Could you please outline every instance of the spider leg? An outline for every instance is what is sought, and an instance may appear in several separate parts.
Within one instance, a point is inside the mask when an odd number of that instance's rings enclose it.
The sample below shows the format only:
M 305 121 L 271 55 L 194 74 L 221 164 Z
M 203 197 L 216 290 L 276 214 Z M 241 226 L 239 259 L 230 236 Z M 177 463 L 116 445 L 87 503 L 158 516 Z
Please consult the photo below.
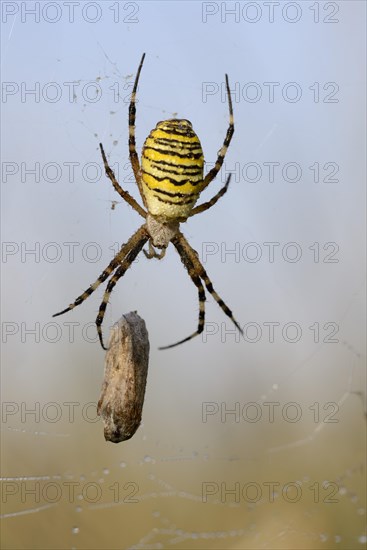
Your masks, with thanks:
M 214 167 L 207 174 L 204 179 L 204 185 L 203 189 L 215 178 L 219 171 L 223 163 L 227 150 L 232 138 L 234 131 L 234 122 L 232 102 L 230 90 L 229 85 L 228 76 L 226 73 L 225 77 L 226 81 L 226 86 L 228 98 L 229 110 L 229 124 L 225 138 L 222 146 L 218 154 L 216 162 Z
M 193 208 L 190 214 L 189 213 L 190 218 L 192 216 L 203 212 L 215 205 L 218 200 L 226 193 L 229 185 L 232 174 L 229 174 L 229 175 L 225 184 L 213 198 L 207 202 L 197 206 Z
M 157 348 L 161 350 L 171 348 L 186 342 L 203 332 L 205 321 L 205 302 L 206 298 L 205 291 L 200 278 L 197 273 L 193 264 L 187 255 L 184 249 L 179 241 L 174 241 L 173 243 L 180 256 L 182 262 L 186 268 L 189 275 L 192 281 L 198 289 L 199 308 L 199 312 L 198 325 L 197 330 L 189 336 L 173 344 Z
M 231 320 L 242 335 L 244 334 L 242 329 L 234 317 L 231 310 L 214 290 L 212 283 L 199 259 L 197 252 L 193 249 L 180 231 L 179 230 L 172 242 L 180 255 L 182 261 L 185 265 L 184 257 L 187 256 L 193 265 L 194 271 L 204 282 L 207 289 L 224 312 Z
M 143 193 L 141 177 L 141 170 L 139 161 L 136 149 L 135 128 L 136 108 L 136 94 L 141 71 L 145 56 L 145 52 L 141 59 L 136 76 L 134 84 L 129 107 L 129 150 L 130 160 L 134 174 L 139 190 L 141 196 L 144 204 L 147 209 L 147 206 L 145 197 Z
M 109 281 L 106 288 L 99 310 L 96 320 L 96 325 L 99 338 L 101 345 L 104 350 L 109 349 L 104 346 L 101 325 L 102 325 L 106 309 L 109 299 L 111 293 L 118 280 L 122 277 L 140 252 L 147 241 L 149 237 L 145 230 L 145 226 L 139 229 L 144 229 L 144 231 L 132 244 L 130 239 L 131 246 L 125 257 L 116 271 Z M 134 238 L 137 234 L 135 232 Z
M 104 164 L 106 174 L 112 183 L 114 188 L 127 203 L 136 211 L 143 217 L 146 218 L 147 214 L 146 212 L 137 202 L 127 191 L 123 190 L 117 181 L 115 175 L 113 171 L 110 167 L 107 160 L 102 143 L 99 144 Z
M 122 245 L 121 250 L 116 255 L 107 267 L 93 284 L 85 291 L 71 304 L 65 309 L 53 315 L 55 317 L 63 314 L 73 309 L 84 301 L 98 288 L 101 283 L 105 281 L 134 247 L 144 239 L 143 246 L 148 238 L 148 235 L 144 224 L 136 231 L 126 244 Z

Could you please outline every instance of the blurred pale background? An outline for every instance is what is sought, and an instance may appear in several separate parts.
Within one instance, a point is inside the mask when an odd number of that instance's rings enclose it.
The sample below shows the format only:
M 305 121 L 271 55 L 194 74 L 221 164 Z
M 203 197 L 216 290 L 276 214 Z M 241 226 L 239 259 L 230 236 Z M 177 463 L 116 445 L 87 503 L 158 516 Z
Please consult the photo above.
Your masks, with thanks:
M 2 547 L 7 549 L 214 548 L 363 548 L 365 544 L 365 378 L 364 270 L 365 122 L 365 2 L 250 2 L 80 2 L 72 6 L 53 2 L 34 16 L 35 2 L 2 2 L 2 133 L 3 308 L 2 313 Z M 127 109 L 132 80 L 143 52 L 147 53 L 138 93 L 137 138 L 138 148 L 157 121 L 174 116 L 190 119 L 200 138 L 208 164 L 214 161 L 227 129 L 228 109 L 223 89 L 226 71 L 233 91 L 236 131 L 221 175 L 202 196 L 205 201 L 219 189 L 227 171 L 235 171 L 228 194 L 210 211 L 188 222 L 182 229 L 201 257 L 216 288 L 246 330 L 245 340 L 232 332 L 232 325 L 211 298 L 207 303 L 207 329 L 203 337 L 169 351 L 156 350 L 191 333 L 197 322 L 197 293 L 172 246 L 162 262 L 139 257 L 112 295 L 104 326 L 104 335 L 121 314 L 135 309 L 145 319 L 150 335 L 151 355 L 142 425 L 130 441 L 116 445 L 104 442 L 102 422 L 93 422 L 103 376 L 104 354 L 95 338 L 94 321 L 103 289 L 70 314 L 53 320 L 50 315 L 66 306 L 100 274 L 118 248 L 142 222 L 135 213 L 120 201 L 102 170 L 98 144 L 101 139 L 123 186 L 138 197 L 128 164 Z

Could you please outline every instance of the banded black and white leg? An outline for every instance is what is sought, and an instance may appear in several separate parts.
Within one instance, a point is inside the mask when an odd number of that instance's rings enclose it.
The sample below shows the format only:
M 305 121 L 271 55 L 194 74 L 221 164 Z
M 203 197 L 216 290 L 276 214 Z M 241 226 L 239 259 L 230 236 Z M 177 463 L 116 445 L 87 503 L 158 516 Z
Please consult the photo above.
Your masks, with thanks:
M 226 88 L 228 97 L 229 111 L 229 124 L 225 138 L 222 146 L 218 154 L 216 162 L 213 168 L 207 174 L 204 179 L 204 185 L 203 189 L 205 189 L 214 178 L 215 178 L 223 164 L 224 159 L 229 145 L 231 141 L 232 137 L 234 133 L 234 122 L 233 109 L 231 95 L 229 85 L 228 75 L 226 73 L 225 77 L 226 83 Z
M 101 326 L 103 322 L 106 309 L 110 295 L 114 287 L 120 278 L 123 277 L 127 270 L 140 252 L 147 241 L 149 237 L 145 229 L 144 225 L 137 231 L 145 230 L 130 248 L 124 259 L 119 266 L 109 281 L 106 288 L 99 310 L 96 320 L 96 326 L 101 346 L 104 350 L 108 350 L 104 345 Z
M 136 109 L 135 105 L 136 101 L 136 93 L 139 79 L 145 56 L 145 52 L 140 62 L 133 88 L 130 105 L 129 106 L 129 150 L 130 160 L 136 181 L 144 204 L 147 207 L 145 199 L 142 190 L 140 165 L 136 149 L 135 132 L 135 123 Z M 107 177 L 111 180 L 112 184 L 115 189 L 126 202 L 144 218 L 146 218 L 147 213 L 127 191 L 123 190 L 117 181 L 114 173 L 108 163 L 102 143 L 99 144 Z
M 81 295 L 77 297 L 73 303 L 63 310 L 53 315 L 55 317 L 63 314 L 82 304 L 111 274 L 120 265 L 125 265 L 124 262 L 126 258 L 130 258 L 133 251 L 137 250 L 137 252 L 133 259 L 134 259 L 147 241 L 149 237 L 145 224 L 144 224 L 131 237 L 126 244 L 122 245 L 120 250 L 107 267 L 93 284 L 85 291 Z M 133 260 L 131 260 L 129 264 L 130 265 Z
M 176 237 L 172 241 L 179 253 L 184 264 L 184 257 L 188 257 L 196 273 L 204 283 L 206 288 L 224 312 L 231 320 L 242 335 L 244 334 L 242 329 L 234 317 L 232 312 L 230 309 L 221 298 L 214 289 L 211 281 L 199 259 L 197 252 L 192 248 L 182 233 L 179 231 Z
M 145 207 L 147 208 L 147 205 L 142 186 L 141 173 L 140 163 L 136 149 L 135 129 L 136 109 L 136 94 L 141 71 L 144 62 L 145 56 L 145 52 L 141 59 L 136 76 L 132 92 L 131 99 L 129 106 L 129 152 L 130 160 L 133 171 L 137 185 Z
M 73 303 L 63 310 L 52 315 L 52 317 L 56 317 L 64 314 L 73 309 L 84 302 L 111 274 L 115 270 L 119 264 L 119 261 L 116 256 L 110 263 L 107 267 L 93 284 L 79 296 L 77 297 Z
M 207 210 L 217 203 L 218 200 L 227 192 L 228 188 L 231 178 L 232 174 L 229 174 L 225 184 L 218 192 L 214 197 L 207 202 L 204 203 L 193 208 L 189 216 L 191 217 L 195 215 L 203 212 Z
M 193 264 L 190 259 L 187 255 L 181 243 L 178 239 L 173 239 L 172 241 L 192 281 L 198 289 L 199 311 L 198 326 L 196 331 L 189 336 L 173 344 L 166 346 L 160 347 L 159 350 L 167 349 L 171 348 L 186 342 L 190 340 L 203 332 L 205 323 L 205 303 L 206 299 L 205 290 L 201 280 L 197 273 Z
M 103 161 L 106 174 L 115 189 L 124 200 L 136 211 L 144 218 L 146 219 L 147 213 L 131 195 L 127 191 L 123 190 L 117 181 L 115 175 L 113 171 L 110 167 L 108 163 L 106 155 L 102 143 L 99 144 Z

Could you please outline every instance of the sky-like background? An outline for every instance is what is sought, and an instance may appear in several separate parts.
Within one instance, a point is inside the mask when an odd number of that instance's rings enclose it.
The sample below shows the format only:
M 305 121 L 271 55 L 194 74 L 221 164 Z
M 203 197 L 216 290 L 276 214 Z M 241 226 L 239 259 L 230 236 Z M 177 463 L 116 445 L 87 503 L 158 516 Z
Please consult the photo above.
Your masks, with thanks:
M 363 548 L 365 544 L 365 317 L 365 2 L 7 2 L 3 1 L 2 9 L 2 402 L 2 546 L 7 549 L 218 548 Z M 97 342 L 94 321 L 102 296 L 102 288 L 70 314 L 52 320 L 52 314 L 67 306 L 99 276 L 116 252 L 142 222 L 138 215 L 122 202 L 103 172 L 98 144 L 101 140 L 122 186 L 139 199 L 128 158 L 128 103 L 134 77 L 143 51 L 147 53 L 138 90 L 136 135 L 138 150 L 157 121 L 176 116 L 190 120 L 201 141 L 208 170 L 223 141 L 229 120 L 223 77 L 228 72 L 233 98 L 235 133 L 221 173 L 200 198 L 206 201 L 218 191 L 229 172 L 234 172 L 229 191 L 214 208 L 182 225 L 182 230 L 199 255 L 217 291 L 231 308 L 246 334 L 241 337 L 211 297 L 207 302 L 207 325 L 203 335 L 173 350 L 157 350 L 190 334 L 197 325 L 197 293 L 172 246 L 162 262 L 140 256 L 114 290 L 105 318 L 104 335 L 122 314 L 136 309 L 145 320 L 150 336 L 151 353 L 142 424 L 132 440 L 116 445 L 104 442 L 102 425 L 94 413 L 103 377 L 104 353 Z

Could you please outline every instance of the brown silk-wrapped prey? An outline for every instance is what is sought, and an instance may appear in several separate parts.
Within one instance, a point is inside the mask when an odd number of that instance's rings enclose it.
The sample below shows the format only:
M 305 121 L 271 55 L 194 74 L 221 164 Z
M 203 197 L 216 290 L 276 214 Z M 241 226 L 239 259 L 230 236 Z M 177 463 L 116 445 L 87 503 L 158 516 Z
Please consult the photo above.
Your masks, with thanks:
M 97 411 L 104 421 L 104 435 L 106 440 L 116 443 L 130 439 L 140 425 L 144 400 L 149 360 L 149 343 L 148 334 L 144 320 L 139 317 L 135 311 L 122 316 L 118 322 L 113 325 L 111 332 L 105 359 L 105 370 L 103 383 Z

